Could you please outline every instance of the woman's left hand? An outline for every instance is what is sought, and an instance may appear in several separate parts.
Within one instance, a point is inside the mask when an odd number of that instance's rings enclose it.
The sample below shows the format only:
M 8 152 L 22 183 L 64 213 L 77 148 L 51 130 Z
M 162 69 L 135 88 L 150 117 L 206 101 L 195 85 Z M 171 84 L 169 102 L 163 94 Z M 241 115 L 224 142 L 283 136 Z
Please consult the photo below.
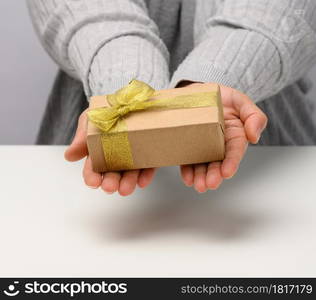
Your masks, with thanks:
M 181 175 L 184 182 L 187 186 L 193 186 L 198 192 L 202 193 L 209 189 L 217 189 L 223 181 L 223 179 L 228 179 L 235 175 L 248 146 L 248 142 L 255 144 L 259 141 L 262 132 L 265 128 L 267 124 L 267 117 L 254 103 L 248 96 L 230 87 L 221 86 L 221 91 L 224 114 L 225 126 L 225 144 L 226 150 L 225 159 L 220 162 L 214 162 L 206 164 L 188 165 L 184 165 L 180 167 Z M 203 85 L 203 83 L 193 83 L 193 85 Z

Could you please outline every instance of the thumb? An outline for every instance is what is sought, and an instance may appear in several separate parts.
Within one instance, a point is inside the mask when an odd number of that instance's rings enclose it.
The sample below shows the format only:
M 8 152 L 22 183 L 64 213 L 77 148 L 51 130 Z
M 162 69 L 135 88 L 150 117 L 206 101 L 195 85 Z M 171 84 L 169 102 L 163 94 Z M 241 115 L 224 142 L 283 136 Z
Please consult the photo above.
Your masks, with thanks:
M 66 151 L 64 155 L 66 160 L 71 161 L 76 161 L 81 159 L 88 155 L 88 152 L 86 140 L 86 133 L 87 117 L 86 113 L 86 109 L 80 116 L 78 120 L 78 124 L 75 136 L 71 144 Z
M 259 140 L 264 129 L 266 128 L 268 120 L 267 116 L 263 113 L 261 109 L 247 96 L 239 92 L 239 98 L 237 102 L 237 106 L 239 106 L 240 118 L 244 124 L 246 135 L 249 142 L 256 144 Z

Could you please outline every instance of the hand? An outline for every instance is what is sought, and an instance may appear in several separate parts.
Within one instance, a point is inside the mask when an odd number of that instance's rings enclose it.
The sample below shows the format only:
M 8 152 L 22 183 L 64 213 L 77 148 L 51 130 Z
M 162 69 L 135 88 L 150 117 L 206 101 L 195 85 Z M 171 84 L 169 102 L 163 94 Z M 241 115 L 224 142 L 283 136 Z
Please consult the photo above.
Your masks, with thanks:
M 71 162 L 77 161 L 87 156 L 83 170 L 83 177 L 86 185 L 92 188 L 98 188 L 101 186 L 102 189 L 109 194 L 111 194 L 118 191 L 120 195 L 125 196 L 130 195 L 135 189 L 137 184 L 141 189 L 149 185 L 154 177 L 155 169 L 152 168 L 148 169 L 124 171 L 125 172 L 107 172 L 103 174 L 94 172 L 92 168 L 92 163 L 88 153 L 86 138 L 86 130 L 87 120 L 86 109 L 79 117 L 77 130 L 74 138 L 71 144 L 65 153 L 65 159 Z
M 255 144 L 259 141 L 262 132 L 265 128 L 267 124 L 267 117 L 246 95 L 234 89 L 224 86 L 220 86 L 221 90 L 225 124 L 225 143 L 226 150 L 225 159 L 221 162 L 214 162 L 206 164 L 188 165 L 184 165 L 180 167 L 181 175 L 184 182 L 187 186 L 193 186 L 200 193 L 204 192 L 208 189 L 217 189 L 224 179 L 228 179 L 234 176 L 245 153 L 248 146 L 248 142 Z M 195 85 L 203 85 L 199 83 L 192 83 Z

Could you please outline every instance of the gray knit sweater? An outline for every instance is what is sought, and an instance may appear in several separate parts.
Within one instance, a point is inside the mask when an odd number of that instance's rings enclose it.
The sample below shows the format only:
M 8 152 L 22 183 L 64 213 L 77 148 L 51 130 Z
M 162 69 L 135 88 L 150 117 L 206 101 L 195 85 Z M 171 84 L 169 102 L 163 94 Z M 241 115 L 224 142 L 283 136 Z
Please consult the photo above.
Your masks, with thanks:
M 170 66 L 170 55 L 172 55 L 172 41 L 162 41 L 158 27 L 148 13 L 148 5 L 155 5 L 162 0 L 27 0 L 35 27 L 45 49 L 64 71 L 83 82 L 86 95 L 110 93 L 128 83 L 130 79 L 135 77 L 148 83 L 157 89 L 165 88 L 169 85 L 173 87 L 182 80 L 209 82 L 215 82 L 230 86 L 245 92 L 256 102 L 274 95 L 303 76 L 316 61 L 316 0 L 196 0 L 194 13 L 200 17 L 194 18 L 192 51 L 181 61 L 177 64 Z M 194 0 L 184 0 L 181 2 L 189 2 Z M 167 27 L 170 20 L 165 20 Z

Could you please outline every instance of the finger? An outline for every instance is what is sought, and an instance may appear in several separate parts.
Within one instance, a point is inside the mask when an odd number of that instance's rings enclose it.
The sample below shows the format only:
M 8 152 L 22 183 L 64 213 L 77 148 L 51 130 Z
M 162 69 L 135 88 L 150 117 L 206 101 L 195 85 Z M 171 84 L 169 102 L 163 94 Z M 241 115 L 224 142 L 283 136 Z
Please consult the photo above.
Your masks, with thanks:
M 259 113 L 253 114 L 249 116 L 246 120 L 244 124 L 245 130 L 247 137 L 248 141 L 254 144 L 257 144 L 260 138 L 262 133 L 266 127 L 267 125 L 267 117 L 261 112 Z
M 221 166 L 221 175 L 226 179 L 228 179 L 234 176 L 238 169 L 240 163 L 245 153 L 248 146 L 248 144 L 247 140 L 243 137 L 236 136 L 236 137 L 229 139 L 226 143 L 226 151 L 225 158 L 222 163 Z
M 156 169 L 154 168 L 150 168 L 146 169 L 142 169 L 140 172 L 138 179 L 138 185 L 140 188 L 144 188 L 149 185 L 154 177 L 154 176 Z
M 266 127 L 267 126 L 268 118 L 254 102 L 246 95 L 234 90 L 233 94 L 234 100 L 233 102 L 235 107 L 240 114 L 240 118 L 244 124 L 245 130 L 247 137 L 248 141 L 252 143 L 256 143 L 259 141 L 261 134 Z
M 213 162 L 208 165 L 208 166 L 206 178 L 206 184 L 207 188 L 212 189 L 217 189 L 222 182 L 223 180 L 223 178 L 221 174 L 221 162 Z
M 86 141 L 86 128 L 87 120 L 86 111 L 84 111 L 80 116 L 78 120 L 78 124 L 74 139 L 73 140 L 71 144 L 66 151 L 64 156 L 66 160 L 71 161 L 75 161 L 79 160 L 88 155 L 88 151 Z
M 101 185 L 102 181 L 102 177 L 100 173 L 97 173 L 93 171 L 92 167 L 92 163 L 90 157 L 88 157 L 85 162 L 83 170 L 83 175 L 84 181 L 86 185 L 92 188 L 97 188 Z
M 121 174 L 118 172 L 107 172 L 103 174 L 102 188 L 106 193 L 111 194 L 117 191 L 118 190 L 121 177 Z
M 180 165 L 180 170 L 183 181 L 184 182 L 186 186 L 192 186 L 194 182 L 193 180 L 194 178 L 194 170 L 192 165 L 182 165 L 181 167 Z
M 207 165 L 205 164 L 199 164 L 194 166 L 194 186 L 196 190 L 200 193 L 202 193 L 206 191 L 207 190 L 206 183 L 206 179 Z
M 130 195 L 135 189 L 137 183 L 140 170 L 129 170 L 131 171 L 126 171 L 124 172 L 120 181 L 119 191 L 120 195 L 125 196 Z

